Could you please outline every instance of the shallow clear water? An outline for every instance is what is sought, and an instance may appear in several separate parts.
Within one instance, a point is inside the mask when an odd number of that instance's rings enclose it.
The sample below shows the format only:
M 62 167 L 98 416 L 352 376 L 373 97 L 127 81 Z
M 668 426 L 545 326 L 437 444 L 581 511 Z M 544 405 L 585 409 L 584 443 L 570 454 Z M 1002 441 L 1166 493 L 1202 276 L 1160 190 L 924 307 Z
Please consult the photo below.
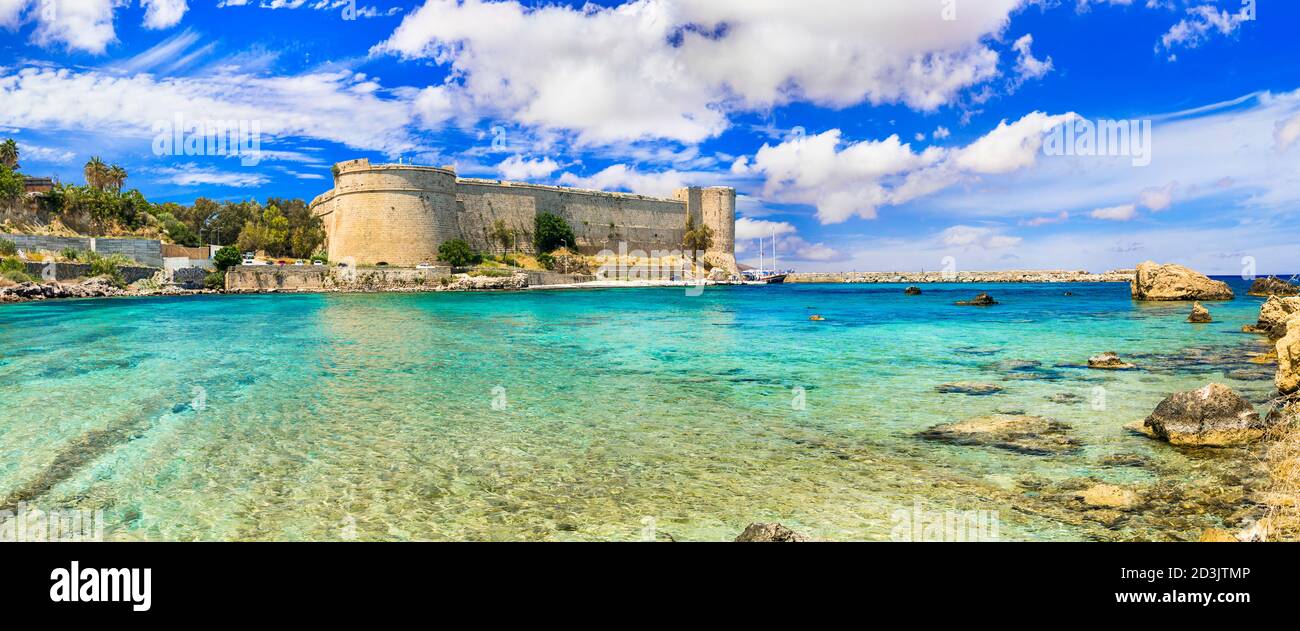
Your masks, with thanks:
M 1261 405 L 1271 392 L 1271 368 L 1242 363 L 1264 345 L 1238 329 L 1256 319 L 1259 303 L 1237 279 L 1238 300 L 1209 304 L 1215 324 L 1188 325 L 1189 303 L 1139 304 L 1130 300 L 1127 285 L 925 285 L 923 296 L 904 296 L 901 285 L 805 285 L 710 288 L 697 298 L 675 289 L 459 294 L 277 295 L 63 301 L 0 306 L 0 497 L 47 509 L 104 509 L 112 539 L 549 539 L 639 539 L 652 521 L 660 539 L 728 540 L 752 521 L 779 521 L 822 539 L 888 539 L 894 511 L 920 503 L 928 510 L 998 510 L 1002 539 L 1180 539 L 1228 518 L 1229 507 L 1197 507 L 1169 486 L 1197 479 L 1216 489 L 1250 484 L 1241 454 L 1186 452 L 1125 432 L 1122 425 L 1143 418 L 1168 393 L 1220 380 Z M 997 410 L 1046 415 L 1069 423 L 1085 448 L 1078 454 L 1047 456 L 921 441 L 920 429 Z M 1057 488 L 1081 477 L 1124 484 L 1159 497 L 1141 512 L 1105 526 L 1082 517 Z M 1145 369 L 1125 372 L 1092 371 L 1076 367 L 1103 350 L 1115 350 Z M 996 383 L 1006 392 L 982 397 L 937 393 L 935 385 L 957 381 Z M 991 309 L 953 306 L 983 288 L 1003 303 Z M 1115 455 L 1136 456 L 1144 466 L 1115 466 Z M 1078 403 L 1053 403 L 1049 395 L 1077 393 Z M 1042 362 L 1019 370 L 1011 359 Z

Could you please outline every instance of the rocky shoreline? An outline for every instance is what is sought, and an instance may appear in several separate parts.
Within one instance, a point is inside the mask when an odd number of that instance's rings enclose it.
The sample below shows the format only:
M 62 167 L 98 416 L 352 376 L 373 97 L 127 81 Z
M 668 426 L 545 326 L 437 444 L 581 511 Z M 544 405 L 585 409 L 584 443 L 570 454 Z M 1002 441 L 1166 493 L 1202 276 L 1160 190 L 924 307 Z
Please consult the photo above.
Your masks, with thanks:
M 1086 271 L 1052 270 L 1009 270 L 1005 271 L 918 272 L 849 272 L 793 273 L 788 275 L 785 282 L 790 283 L 908 283 L 916 284 L 954 283 L 1130 283 L 1137 273 L 1133 270 L 1115 270 L 1102 273 L 1091 273 Z

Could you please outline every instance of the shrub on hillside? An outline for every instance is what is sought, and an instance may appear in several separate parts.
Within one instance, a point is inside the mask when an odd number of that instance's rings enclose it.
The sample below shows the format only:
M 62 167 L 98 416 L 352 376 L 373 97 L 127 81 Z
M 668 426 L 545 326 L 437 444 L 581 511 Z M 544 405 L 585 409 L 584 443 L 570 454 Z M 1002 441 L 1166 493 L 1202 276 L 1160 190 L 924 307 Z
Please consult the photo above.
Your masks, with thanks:
M 205 288 L 209 289 L 222 290 L 225 286 L 225 279 L 226 273 L 223 271 L 213 271 L 205 276 L 204 281 Z
M 576 237 L 571 227 L 560 217 L 552 213 L 539 213 L 535 219 L 535 232 L 534 243 L 538 253 L 548 253 L 562 247 L 576 247 Z
M 548 270 L 553 270 L 555 265 L 555 259 L 550 253 L 544 252 L 537 255 L 536 259 L 539 265 Z
M 6 239 L 0 239 L 0 256 L 16 256 L 18 247 L 14 241 Z
M 99 276 L 107 276 L 116 287 L 125 287 L 126 283 L 120 267 L 130 265 L 133 261 L 122 255 L 117 253 L 107 256 L 103 256 L 96 253 L 90 253 L 89 268 L 88 275 L 92 277 Z

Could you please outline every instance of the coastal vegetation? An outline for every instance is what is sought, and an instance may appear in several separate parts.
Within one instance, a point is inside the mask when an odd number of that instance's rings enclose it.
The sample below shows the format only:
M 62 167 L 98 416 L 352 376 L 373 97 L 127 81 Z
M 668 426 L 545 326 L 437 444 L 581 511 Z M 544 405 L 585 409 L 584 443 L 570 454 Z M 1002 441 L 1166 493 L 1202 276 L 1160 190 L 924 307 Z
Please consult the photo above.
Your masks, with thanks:
M 552 213 L 543 212 L 536 215 L 535 220 L 535 247 L 539 255 L 552 252 L 562 247 L 576 247 L 576 237 L 573 230 L 564 219 Z
M 271 197 L 260 203 L 254 200 L 218 201 L 200 197 L 188 206 L 174 202 L 152 203 L 137 189 L 126 188 L 129 173 L 121 166 L 108 163 L 99 157 L 92 157 L 81 170 L 86 184 L 55 183 L 49 192 L 33 198 L 24 198 L 24 174 L 19 171 L 20 146 L 9 138 L 0 144 L 0 210 L 6 211 L 0 230 L 88 236 L 130 236 L 161 239 L 181 245 L 196 246 L 206 243 L 238 244 L 250 251 L 263 251 L 272 256 L 307 258 L 318 253 L 325 239 L 324 227 L 303 200 Z
M 454 267 L 464 267 L 477 264 L 483 261 L 483 256 L 471 248 L 468 243 L 461 239 L 451 239 L 440 244 L 438 250 L 438 259 Z
M 713 245 L 713 231 L 708 225 L 701 223 L 697 224 L 692 215 L 687 214 L 685 230 L 683 237 L 683 248 L 695 261 L 699 253 L 709 250 Z

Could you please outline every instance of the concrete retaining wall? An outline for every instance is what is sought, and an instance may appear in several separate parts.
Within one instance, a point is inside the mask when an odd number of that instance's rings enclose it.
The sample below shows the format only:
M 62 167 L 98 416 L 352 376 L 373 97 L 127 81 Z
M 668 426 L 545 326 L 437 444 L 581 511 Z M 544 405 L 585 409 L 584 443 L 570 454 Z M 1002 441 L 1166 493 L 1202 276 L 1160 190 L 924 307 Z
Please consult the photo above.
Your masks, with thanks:
M 106 256 L 116 253 L 120 253 L 137 262 L 149 266 L 162 267 L 162 243 L 157 240 L 84 237 L 64 237 L 40 235 L 15 235 L 5 234 L 0 237 L 14 242 L 20 249 L 37 251 L 42 250 L 57 252 L 69 248 L 84 251 L 93 251 Z
M 46 282 L 54 280 L 63 281 L 86 277 L 90 275 L 90 265 L 78 263 L 50 263 L 26 262 L 27 273 Z M 159 268 L 148 267 L 122 266 L 119 270 L 128 284 L 140 280 L 150 278 L 159 271 Z

